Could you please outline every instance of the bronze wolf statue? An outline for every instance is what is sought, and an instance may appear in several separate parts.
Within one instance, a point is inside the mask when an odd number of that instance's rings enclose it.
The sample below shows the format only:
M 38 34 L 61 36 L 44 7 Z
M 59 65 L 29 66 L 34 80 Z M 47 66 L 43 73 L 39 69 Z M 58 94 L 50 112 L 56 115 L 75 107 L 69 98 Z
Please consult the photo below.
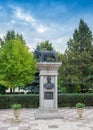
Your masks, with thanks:
M 40 50 L 35 50 L 34 53 L 35 58 L 39 61 L 37 62 L 54 62 L 58 61 L 58 58 L 55 52 L 54 51 Z

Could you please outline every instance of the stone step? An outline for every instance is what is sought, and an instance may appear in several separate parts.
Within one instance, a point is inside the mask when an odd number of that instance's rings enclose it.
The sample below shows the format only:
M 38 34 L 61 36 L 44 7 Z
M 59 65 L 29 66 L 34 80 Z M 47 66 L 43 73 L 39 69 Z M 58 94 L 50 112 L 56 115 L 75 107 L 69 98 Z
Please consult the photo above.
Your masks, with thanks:
M 59 119 L 64 118 L 62 114 L 57 111 L 59 110 L 54 110 L 50 109 L 52 110 L 38 110 L 35 114 L 35 119 Z

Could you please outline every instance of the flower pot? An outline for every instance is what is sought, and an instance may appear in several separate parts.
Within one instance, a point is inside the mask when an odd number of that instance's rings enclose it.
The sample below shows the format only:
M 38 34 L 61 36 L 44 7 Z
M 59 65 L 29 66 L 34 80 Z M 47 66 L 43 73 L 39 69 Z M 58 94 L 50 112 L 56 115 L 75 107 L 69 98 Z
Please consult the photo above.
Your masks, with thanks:
M 77 112 L 79 116 L 79 119 L 83 119 L 82 118 L 84 112 L 84 108 L 77 108 Z
M 20 121 L 21 120 L 20 117 L 20 109 L 16 109 L 16 111 L 14 108 L 13 112 L 14 110 L 14 115 L 15 119 L 13 120 L 17 121 Z

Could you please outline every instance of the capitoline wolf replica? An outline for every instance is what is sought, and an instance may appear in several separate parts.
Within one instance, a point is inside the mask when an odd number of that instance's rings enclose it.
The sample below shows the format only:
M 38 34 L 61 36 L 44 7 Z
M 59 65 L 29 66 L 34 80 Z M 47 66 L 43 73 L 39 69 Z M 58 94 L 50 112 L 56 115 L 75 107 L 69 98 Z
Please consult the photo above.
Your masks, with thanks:
M 58 61 L 58 58 L 55 52 L 55 51 L 42 50 L 38 47 L 34 52 L 34 54 L 35 58 L 39 61 L 37 62 L 54 62 Z
M 62 118 L 62 114 L 61 116 L 59 112 L 58 114 L 57 106 L 58 102 L 57 97 L 57 80 L 58 70 L 62 63 L 58 62 L 58 58 L 56 53 L 53 51 L 42 50 L 38 47 L 34 52 L 34 56 L 35 56 L 38 62 L 37 65 L 38 71 L 39 69 L 40 84 L 39 103 L 39 110 L 36 112 L 35 117 L 37 119 L 41 119 L 46 118 L 44 119 L 51 118 Z

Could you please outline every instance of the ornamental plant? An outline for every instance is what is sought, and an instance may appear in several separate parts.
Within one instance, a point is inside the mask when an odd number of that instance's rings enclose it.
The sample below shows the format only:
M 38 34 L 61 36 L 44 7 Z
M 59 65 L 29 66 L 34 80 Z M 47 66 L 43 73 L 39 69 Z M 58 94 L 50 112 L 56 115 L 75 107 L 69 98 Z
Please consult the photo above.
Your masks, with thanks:
M 12 107 L 12 109 L 16 109 L 15 110 L 23 108 L 22 107 L 22 105 L 20 104 L 13 104 Z
M 77 103 L 76 106 L 76 108 L 84 108 L 85 106 L 85 104 L 81 103 Z

